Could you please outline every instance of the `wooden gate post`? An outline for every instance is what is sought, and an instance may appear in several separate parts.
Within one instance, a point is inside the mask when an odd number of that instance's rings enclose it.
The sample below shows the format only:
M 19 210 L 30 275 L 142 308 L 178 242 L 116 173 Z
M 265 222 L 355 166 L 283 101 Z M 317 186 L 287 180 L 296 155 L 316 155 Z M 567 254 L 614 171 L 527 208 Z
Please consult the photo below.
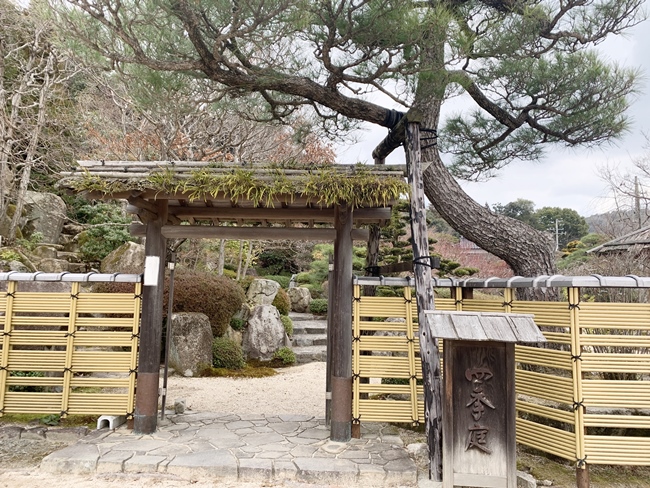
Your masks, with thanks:
M 143 292 L 141 321 L 139 358 L 136 385 L 136 399 L 134 419 L 134 433 L 150 434 L 155 432 L 157 424 L 157 416 L 161 346 L 162 338 L 164 274 L 166 251 L 166 240 L 162 235 L 161 229 L 167 218 L 167 200 L 158 201 L 158 215 L 156 219 L 148 222 L 146 227 L 145 255 L 158 258 L 157 286 L 143 286 Z
M 429 477 L 436 481 L 442 481 L 442 389 L 440 377 L 440 361 L 438 349 L 438 340 L 432 334 L 424 311 L 435 309 L 432 283 L 426 220 L 426 209 L 422 177 L 419 122 L 409 121 L 406 126 L 405 150 L 407 167 L 407 175 L 411 192 L 410 213 L 414 271 L 420 340 L 420 353 L 424 385 L 425 427 L 430 455 Z
M 331 332 L 332 343 L 331 348 L 332 359 L 331 370 L 331 391 L 332 395 L 331 410 L 331 429 L 330 434 L 331 440 L 339 442 L 348 442 L 351 438 L 352 406 L 352 299 L 353 295 L 352 272 L 352 208 L 347 205 L 337 205 L 335 209 L 335 220 L 336 236 L 334 246 L 334 289 L 330 285 L 329 293 L 333 294 L 331 303 L 334 308 L 332 315 Z

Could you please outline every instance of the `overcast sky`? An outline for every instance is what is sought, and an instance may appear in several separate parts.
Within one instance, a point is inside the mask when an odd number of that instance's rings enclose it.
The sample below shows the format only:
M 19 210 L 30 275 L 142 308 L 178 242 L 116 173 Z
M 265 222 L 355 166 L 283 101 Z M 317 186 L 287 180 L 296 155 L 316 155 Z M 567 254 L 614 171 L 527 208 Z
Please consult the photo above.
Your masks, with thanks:
M 650 21 L 646 21 L 627 32 L 625 38 L 620 36 L 609 39 L 601 45 L 606 56 L 626 66 L 639 67 L 642 71 L 640 90 L 629 111 L 631 119 L 631 130 L 622 139 L 602 148 L 590 149 L 569 149 L 559 148 L 548 151 L 545 159 L 538 163 L 514 162 L 501 171 L 498 176 L 486 182 L 476 183 L 462 183 L 465 190 L 477 201 L 482 204 L 507 203 L 520 198 L 532 200 L 538 209 L 545 206 L 572 208 L 582 215 L 587 216 L 607 210 L 613 204 L 608 197 L 607 184 L 598 176 L 598 169 L 606 165 L 628 166 L 633 158 L 639 158 L 650 151 L 644 151 L 645 140 L 643 134 L 650 134 Z M 359 143 L 338 149 L 339 160 L 345 163 L 372 162 L 371 151 L 386 136 L 386 129 L 368 126 L 367 130 L 358 134 Z M 388 163 L 404 163 L 403 150 L 397 150 L 388 159 Z

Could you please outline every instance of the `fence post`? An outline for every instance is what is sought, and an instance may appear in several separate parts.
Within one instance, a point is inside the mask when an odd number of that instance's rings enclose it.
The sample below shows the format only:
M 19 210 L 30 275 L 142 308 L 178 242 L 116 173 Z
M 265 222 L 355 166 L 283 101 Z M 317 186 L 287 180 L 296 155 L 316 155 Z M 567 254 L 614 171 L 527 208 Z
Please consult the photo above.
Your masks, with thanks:
M 139 346 L 140 320 L 142 301 L 142 282 L 135 283 L 134 294 L 133 319 L 131 338 L 131 352 L 129 382 L 129 390 L 127 404 L 128 411 L 127 416 L 129 429 L 133 429 L 133 417 L 135 405 L 135 392 L 138 348 Z
M 352 353 L 353 351 L 352 362 L 353 394 L 352 415 L 352 438 L 361 438 L 360 409 L 360 395 L 359 391 L 360 385 L 360 339 L 361 335 L 360 328 L 360 312 L 359 308 L 361 297 L 361 286 L 355 283 L 353 292 L 354 294 L 353 308 Z
M 69 311 L 68 328 L 66 336 L 66 351 L 63 378 L 63 385 L 61 405 L 61 417 L 65 418 L 68 411 L 72 377 L 73 373 L 71 369 L 72 365 L 72 358 L 75 346 L 74 343 L 76 329 L 77 311 L 78 296 L 80 289 L 80 283 L 74 282 L 71 287 L 70 307 Z
M 512 311 L 512 306 L 514 298 L 514 293 L 512 288 L 504 288 L 504 301 L 503 305 L 505 314 L 506 313 L 511 313 Z
M 585 452 L 585 437 L 584 416 L 586 408 L 583 401 L 582 382 L 582 372 L 581 357 L 582 349 L 580 335 L 579 305 L 580 303 L 580 289 L 575 287 L 569 287 L 567 291 L 570 314 L 571 342 L 572 371 L 573 381 L 573 406 L 574 414 L 576 449 L 576 484 L 577 488 L 589 488 L 589 475 L 588 466 L 586 460 L 587 456 Z
M 7 389 L 6 384 L 9 373 L 7 369 L 8 365 L 8 360 L 10 345 L 10 334 L 12 329 L 13 307 L 14 295 L 16 291 L 16 282 L 10 281 L 7 284 L 7 291 L 5 297 L 6 299 L 4 315 L 4 329 L 2 335 L 2 349 L 0 357 L 0 417 L 3 417 L 4 411 L 5 393 Z
M 417 386 L 415 352 L 415 329 L 413 321 L 413 304 L 411 287 L 407 285 L 404 289 L 405 315 L 406 323 L 406 339 L 408 343 L 409 373 L 410 377 L 409 382 L 411 398 L 412 421 L 413 425 L 418 425 L 425 419 L 420 419 L 418 409 Z

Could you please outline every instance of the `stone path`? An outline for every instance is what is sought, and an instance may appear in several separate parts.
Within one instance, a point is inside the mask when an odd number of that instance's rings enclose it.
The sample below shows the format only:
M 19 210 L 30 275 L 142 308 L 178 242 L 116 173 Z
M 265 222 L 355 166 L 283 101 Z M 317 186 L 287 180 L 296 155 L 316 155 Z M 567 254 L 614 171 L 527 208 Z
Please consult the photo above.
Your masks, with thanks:
M 298 415 L 243 415 L 208 413 L 193 413 L 170 416 L 159 424 L 157 432 L 151 435 L 137 435 L 123 426 L 113 431 L 106 429 L 96 431 L 73 445 L 51 454 L 42 460 L 41 469 L 47 472 L 84 474 L 121 472 L 128 473 L 166 473 L 190 481 L 199 480 L 255 482 L 265 483 L 290 481 L 309 483 L 382 487 L 395 486 L 416 486 L 418 481 L 417 467 L 391 426 L 383 424 L 372 424 L 362 427 L 362 438 L 345 443 L 331 442 L 323 419 Z

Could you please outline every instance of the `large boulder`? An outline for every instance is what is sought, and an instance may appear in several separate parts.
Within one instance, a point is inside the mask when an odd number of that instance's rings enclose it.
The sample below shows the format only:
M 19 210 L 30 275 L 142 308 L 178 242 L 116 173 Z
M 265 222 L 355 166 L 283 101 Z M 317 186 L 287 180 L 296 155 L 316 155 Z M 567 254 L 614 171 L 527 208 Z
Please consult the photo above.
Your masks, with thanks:
M 129 241 L 124 244 L 110 253 L 102 260 L 100 268 L 102 273 L 125 273 L 140 274 L 144 272 L 145 253 L 145 249 L 144 245 L 139 244 Z
M 193 374 L 197 374 L 201 365 L 212 365 L 212 343 L 213 337 L 209 319 L 204 313 L 172 313 L 172 326 L 169 362 L 170 366 L 182 374 L 190 369 Z
M 32 232 L 39 232 L 43 235 L 42 242 L 46 243 L 58 244 L 60 235 L 66 218 L 66 206 L 64 201 L 59 196 L 49 193 L 43 193 L 27 191 L 25 201 L 25 206 L 27 217 L 27 228 Z
M 247 298 L 249 303 L 254 306 L 261 305 L 271 305 L 277 293 L 280 288 L 280 284 L 273 280 L 261 279 L 254 279 L 248 289 Z
M 39 271 L 42 271 L 46 273 L 51 273 L 70 272 L 70 264 L 67 260 L 52 258 L 46 258 L 39 261 L 38 265 Z
M 245 355 L 249 358 L 263 360 L 271 360 L 275 351 L 289 343 L 287 336 L 278 311 L 273 305 L 260 305 L 253 308 L 251 315 L 248 321 L 248 325 L 243 335 L 243 341 L 242 345 Z
M 293 288 L 289 288 L 287 292 L 289 297 L 291 301 L 291 310 L 295 312 L 302 313 L 309 312 L 309 306 L 312 300 L 311 295 L 309 289 L 302 287 L 297 287 Z

